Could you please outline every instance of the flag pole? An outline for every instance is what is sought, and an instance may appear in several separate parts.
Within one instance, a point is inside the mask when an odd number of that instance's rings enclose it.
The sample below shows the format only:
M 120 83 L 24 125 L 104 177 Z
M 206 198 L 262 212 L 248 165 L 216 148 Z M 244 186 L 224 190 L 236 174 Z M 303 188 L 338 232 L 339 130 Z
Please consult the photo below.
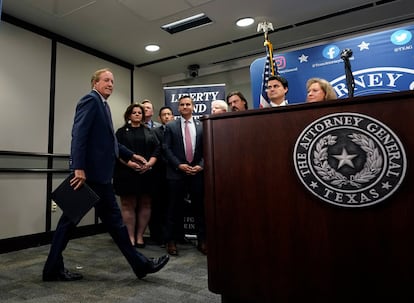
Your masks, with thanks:
M 264 32 L 264 39 L 265 37 L 264 45 L 266 49 L 266 60 L 263 72 L 262 81 L 262 87 L 260 97 L 259 107 L 264 108 L 271 107 L 270 101 L 267 95 L 267 83 L 269 76 L 274 76 L 276 70 L 273 58 L 273 47 L 271 43 L 268 38 L 268 34 L 269 30 L 273 30 L 273 25 L 269 22 L 265 21 L 259 23 L 257 28 L 257 32 Z
M 264 40 L 264 45 L 268 54 L 268 55 L 271 59 L 269 63 L 270 63 L 270 71 L 271 75 L 275 75 L 275 68 L 273 62 L 273 48 L 272 44 L 269 40 L 268 38 L 268 34 L 269 30 L 274 30 L 272 23 L 266 21 L 258 23 L 257 32 L 262 32 L 263 30 L 265 42 Z

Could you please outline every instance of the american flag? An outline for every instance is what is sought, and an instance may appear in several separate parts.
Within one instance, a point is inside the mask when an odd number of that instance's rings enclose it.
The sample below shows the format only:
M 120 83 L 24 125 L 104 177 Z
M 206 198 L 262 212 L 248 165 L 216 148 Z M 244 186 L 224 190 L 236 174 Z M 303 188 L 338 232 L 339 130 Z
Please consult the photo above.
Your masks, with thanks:
M 260 98 L 260 108 L 263 108 L 270 107 L 270 102 L 268 99 L 266 89 L 267 91 L 267 85 L 268 79 L 271 75 L 275 75 L 279 74 L 277 70 L 277 66 L 273 57 L 273 47 L 270 41 L 268 40 L 267 40 L 263 43 L 266 48 L 266 60 L 264 68 L 264 70 L 262 78 L 262 86 Z

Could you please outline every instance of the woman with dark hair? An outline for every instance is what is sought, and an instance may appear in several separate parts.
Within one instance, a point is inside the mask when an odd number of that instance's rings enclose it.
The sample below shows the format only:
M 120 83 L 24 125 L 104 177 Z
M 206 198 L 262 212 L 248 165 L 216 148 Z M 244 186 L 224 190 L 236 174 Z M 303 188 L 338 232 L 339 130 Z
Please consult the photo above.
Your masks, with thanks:
M 116 163 L 113 180 L 115 193 L 120 196 L 121 206 L 121 211 L 124 222 L 127 227 L 132 244 L 139 248 L 146 247 L 143 236 L 151 216 L 151 199 L 154 189 L 154 185 L 152 168 L 156 162 L 160 152 L 160 144 L 155 134 L 148 128 L 144 125 L 144 108 L 139 104 L 131 104 L 127 108 L 124 114 L 125 125 L 120 128 L 116 131 L 116 136 L 119 142 L 130 149 L 135 153 L 143 157 L 147 162 L 138 169 L 133 169 L 126 163 L 120 160 Z

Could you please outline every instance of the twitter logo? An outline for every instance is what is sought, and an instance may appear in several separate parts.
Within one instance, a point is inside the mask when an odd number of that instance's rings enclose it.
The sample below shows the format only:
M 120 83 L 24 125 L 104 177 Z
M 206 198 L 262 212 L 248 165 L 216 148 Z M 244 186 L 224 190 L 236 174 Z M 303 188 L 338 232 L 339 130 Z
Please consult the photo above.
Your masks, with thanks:
M 398 30 L 392 34 L 390 39 L 393 44 L 396 45 L 404 45 L 411 41 L 412 37 L 412 35 L 410 31 L 404 30 Z

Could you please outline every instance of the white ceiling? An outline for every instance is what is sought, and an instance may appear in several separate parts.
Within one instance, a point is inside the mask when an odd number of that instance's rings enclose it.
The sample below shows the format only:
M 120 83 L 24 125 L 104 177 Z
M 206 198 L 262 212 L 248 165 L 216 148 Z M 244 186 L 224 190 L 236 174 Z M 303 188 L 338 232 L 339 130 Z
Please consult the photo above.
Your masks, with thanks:
M 200 65 L 200 75 L 248 66 L 255 58 L 264 56 L 263 33 L 257 33 L 257 22 L 267 21 L 273 23 L 274 31 L 269 34 L 269 39 L 273 43 L 276 53 L 285 49 L 294 49 L 310 43 L 317 43 L 340 36 L 394 24 L 414 22 L 414 6 L 412 0 L 390 0 L 380 1 L 358 0 L 315 0 L 311 1 L 297 0 L 129 0 L 3 0 L 3 13 L 7 15 L 29 23 L 132 64 L 162 77 L 163 82 L 178 80 L 188 77 L 188 66 L 192 64 Z M 206 14 L 214 22 L 209 25 L 171 35 L 159 28 L 163 25 L 201 12 Z M 254 17 L 256 21 L 254 25 L 244 29 L 235 27 L 235 20 L 248 16 Z M 151 42 L 162 46 L 158 53 L 148 53 L 143 47 Z

